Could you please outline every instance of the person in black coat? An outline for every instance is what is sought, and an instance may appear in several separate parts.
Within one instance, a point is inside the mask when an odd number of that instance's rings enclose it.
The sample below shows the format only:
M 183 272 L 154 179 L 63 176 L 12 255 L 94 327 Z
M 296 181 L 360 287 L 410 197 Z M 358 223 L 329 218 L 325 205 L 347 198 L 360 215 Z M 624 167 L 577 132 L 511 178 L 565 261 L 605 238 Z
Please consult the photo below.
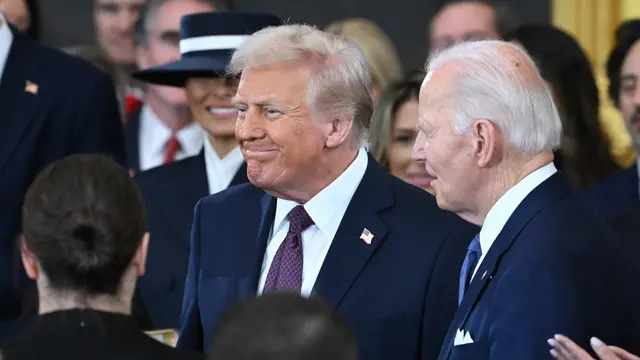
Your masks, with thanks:
M 23 213 L 23 234 L 20 242 L 21 258 L 27 275 L 37 283 L 39 302 L 39 315 L 32 318 L 21 333 L 0 343 L 0 350 L 5 360 L 24 359 L 204 359 L 204 355 L 168 347 L 141 332 L 130 315 L 132 299 L 137 278 L 144 274 L 149 235 L 146 231 L 144 208 L 140 193 L 127 170 L 103 155 L 73 155 L 48 166 L 39 174 L 27 193 Z

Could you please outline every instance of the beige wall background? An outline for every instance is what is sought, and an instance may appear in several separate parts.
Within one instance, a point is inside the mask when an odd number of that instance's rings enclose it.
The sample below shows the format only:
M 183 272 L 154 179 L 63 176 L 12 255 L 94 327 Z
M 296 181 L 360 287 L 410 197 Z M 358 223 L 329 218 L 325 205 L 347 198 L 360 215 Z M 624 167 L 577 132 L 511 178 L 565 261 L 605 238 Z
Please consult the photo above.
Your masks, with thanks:
M 552 0 L 551 5 L 552 20 L 553 24 L 569 32 L 577 38 L 588 54 L 593 64 L 600 90 L 602 104 L 601 119 L 604 131 L 608 134 L 611 140 L 611 150 L 619 164 L 626 167 L 631 165 L 636 160 L 636 154 L 631 144 L 631 140 L 625 129 L 623 120 L 609 98 L 607 93 L 608 81 L 605 70 L 606 60 L 614 44 L 614 33 L 617 26 L 623 21 L 634 18 L 640 18 L 640 0 Z

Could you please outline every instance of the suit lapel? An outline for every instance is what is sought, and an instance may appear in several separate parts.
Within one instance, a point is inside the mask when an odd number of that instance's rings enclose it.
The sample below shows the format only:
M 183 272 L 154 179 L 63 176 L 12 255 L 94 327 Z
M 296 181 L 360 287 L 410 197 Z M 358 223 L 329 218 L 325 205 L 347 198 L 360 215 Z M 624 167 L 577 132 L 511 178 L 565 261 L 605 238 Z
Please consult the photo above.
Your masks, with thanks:
M 373 158 L 369 157 L 367 169 L 345 213 L 325 259 L 313 289 L 313 295 L 318 295 L 328 302 L 332 307 L 337 307 L 368 262 L 382 243 L 386 240 L 389 229 L 383 220 L 379 217 L 378 212 L 393 205 L 393 190 L 392 177 L 378 165 Z M 373 236 L 371 244 L 368 244 L 360 238 L 366 228 Z
M 50 88 L 45 85 L 39 70 L 45 62 L 39 60 L 37 49 L 33 49 L 35 45 L 24 35 L 10 26 L 13 36 L 12 42 L 0 83 L 0 109 L 2 109 L 2 118 L 0 122 L 0 134 L 2 134 L 2 141 L 0 141 L 0 167 L 1 169 L 21 140 L 23 132 L 31 126 L 34 114 L 44 99 L 49 100 L 53 95 Z M 26 90 L 27 81 L 37 85 L 37 89 L 31 88 L 31 92 Z M 6 22 L 1 26 L 7 26 Z
M 268 244 L 275 215 L 276 209 L 277 199 L 269 194 L 265 194 L 261 201 L 261 221 L 255 245 L 253 248 L 253 263 L 254 267 L 250 274 L 249 285 L 255 293 L 257 290 L 262 269 L 262 266 L 267 245 Z
M 494 242 L 474 276 L 454 317 L 445 339 L 441 353 L 441 359 L 448 359 L 453 347 L 454 338 L 457 330 L 463 328 L 468 317 L 484 290 L 491 280 L 498 269 L 501 257 L 506 253 L 522 230 L 537 214 L 550 204 L 571 193 L 571 188 L 560 173 L 556 173 L 532 191 L 515 210 Z
M 130 115 L 125 126 L 125 132 L 124 130 L 126 152 L 129 169 L 134 172 L 138 172 L 140 169 L 139 140 L 139 136 L 141 117 L 141 107 Z

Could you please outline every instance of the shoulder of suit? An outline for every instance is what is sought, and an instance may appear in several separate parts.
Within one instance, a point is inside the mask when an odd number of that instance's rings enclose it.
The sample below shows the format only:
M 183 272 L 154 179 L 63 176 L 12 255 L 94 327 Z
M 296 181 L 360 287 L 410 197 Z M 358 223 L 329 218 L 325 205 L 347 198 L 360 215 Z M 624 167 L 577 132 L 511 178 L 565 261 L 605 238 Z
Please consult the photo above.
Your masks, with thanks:
M 260 203 L 266 192 L 250 183 L 243 183 L 245 184 L 236 185 L 228 188 L 223 191 L 217 193 L 206 197 L 201 200 L 201 208 L 223 208 L 228 209 L 236 205 L 245 206 L 256 206 L 260 207 Z
M 178 161 L 156 167 L 140 172 L 135 175 L 135 180 L 140 184 L 154 183 L 183 176 L 184 172 L 195 167 L 203 165 L 202 160 L 199 155 L 194 155 Z
M 64 82 L 79 82 L 108 77 L 108 75 L 86 60 L 79 57 L 45 45 L 34 42 L 32 42 L 28 50 L 29 51 L 37 54 L 37 57 L 41 59 L 47 67 L 52 68 L 50 74 L 57 74 L 57 76 L 64 77 Z

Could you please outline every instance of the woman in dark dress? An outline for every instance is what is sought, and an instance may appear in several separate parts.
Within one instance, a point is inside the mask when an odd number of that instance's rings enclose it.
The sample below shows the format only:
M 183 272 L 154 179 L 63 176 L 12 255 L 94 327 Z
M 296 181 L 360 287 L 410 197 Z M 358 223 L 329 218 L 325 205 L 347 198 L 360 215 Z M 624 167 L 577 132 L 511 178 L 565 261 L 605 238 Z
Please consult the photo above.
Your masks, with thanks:
M 33 316 L 19 334 L 0 343 L 0 349 L 5 360 L 26 359 L 204 359 L 204 355 L 171 348 L 147 336 L 137 328 L 131 316 L 131 304 L 137 278 L 144 274 L 149 236 L 146 230 L 145 214 L 140 193 L 127 171 L 108 158 L 98 155 L 75 155 L 59 161 L 45 168 L 38 176 L 27 193 L 23 210 L 23 235 L 20 248 L 23 265 L 28 276 L 36 282 L 38 291 L 38 316 Z

